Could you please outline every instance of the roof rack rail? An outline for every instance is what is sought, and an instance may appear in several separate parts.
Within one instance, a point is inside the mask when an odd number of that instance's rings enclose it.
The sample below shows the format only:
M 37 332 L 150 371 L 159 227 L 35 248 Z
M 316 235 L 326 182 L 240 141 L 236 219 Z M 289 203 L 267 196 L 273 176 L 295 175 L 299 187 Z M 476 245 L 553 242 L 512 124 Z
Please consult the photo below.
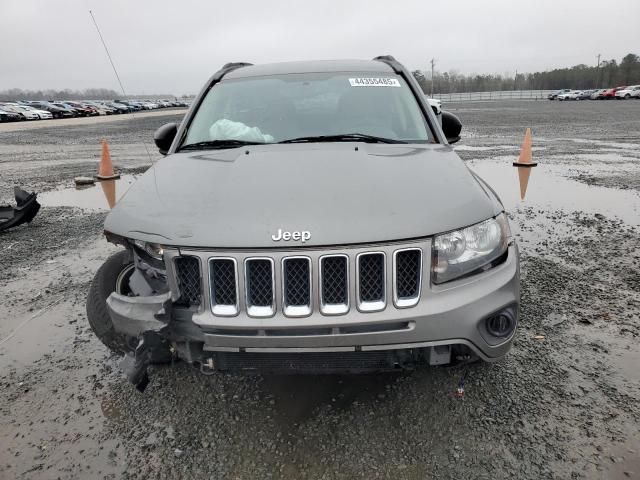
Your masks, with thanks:
M 252 63 L 242 62 L 230 62 L 223 65 L 221 69 L 216 72 L 211 79 L 210 83 L 212 85 L 216 83 L 222 79 L 226 74 L 234 70 L 248 66 L 252 66 Z
M 235 69 L 247 66 L 252 66 L 253 64 L 252 63 L 242 62 L 230 62 L 223 65 L 222 69 L 225 70 Z
M 379 61 L 387 64 L 393 69 L 395 73 L 400 73 L 403 71 L 403 67 L 393 56 L 389 55 L 385 55 L 381 56 L 378 56 L 372 59 L 375 61 Z

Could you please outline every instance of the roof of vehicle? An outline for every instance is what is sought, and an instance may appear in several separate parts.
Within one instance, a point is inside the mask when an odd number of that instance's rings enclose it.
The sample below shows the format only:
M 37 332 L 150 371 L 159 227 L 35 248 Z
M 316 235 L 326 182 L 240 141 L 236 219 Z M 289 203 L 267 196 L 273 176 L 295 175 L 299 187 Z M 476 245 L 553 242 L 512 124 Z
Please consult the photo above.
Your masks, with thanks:
M 274 63 L 248 66 L 236 69 L 225 75 L 225 78 L 241 78 L 270 75 L 321 72 L 379 72 L 387 74 L 393 73 L 393 69 L 387 64 L 381 61 L 363 60 L 323 60 L 321 61 L 301 61 Z

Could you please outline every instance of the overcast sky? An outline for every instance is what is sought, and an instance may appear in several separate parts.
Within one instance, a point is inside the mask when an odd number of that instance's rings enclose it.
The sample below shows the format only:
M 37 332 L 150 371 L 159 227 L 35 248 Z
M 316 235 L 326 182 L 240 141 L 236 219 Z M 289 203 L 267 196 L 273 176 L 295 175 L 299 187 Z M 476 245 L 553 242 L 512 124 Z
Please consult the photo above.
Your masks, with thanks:
M 88 11 L 93 11 L 128 94 L 195 93 L 212 73 L 229 60 L 258 63 L 304 59 L 367 58 L 382 54 L 392 54 L 411 69 L 429 69 L 429 58 L 436 57 L 436 70 L 485 73 L 527 72 L 583 63 L 596 65 L 598 52 L 605 59 L 619 59 L 628 52 L 640 54 L 640 0 L 613 0 L 604 2 L 584 0 L 538 0 L 534 2 L 517 0 L 367 0 L 289 0 L 0 0 L 0 90 L 16 87 L 24 89 L 81 89 L 93 87 L 119 88 Z

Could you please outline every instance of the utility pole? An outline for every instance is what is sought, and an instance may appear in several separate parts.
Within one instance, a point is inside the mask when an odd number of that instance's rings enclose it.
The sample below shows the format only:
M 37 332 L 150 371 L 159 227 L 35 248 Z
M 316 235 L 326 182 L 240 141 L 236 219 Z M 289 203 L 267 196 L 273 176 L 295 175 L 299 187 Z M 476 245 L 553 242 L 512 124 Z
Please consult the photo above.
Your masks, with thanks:
M 596 81 L 596 88 L 599 88 L 600 84 L 599 71 L 600 66 L 600 62 L 601 54 L 598 54 L 597 57 L 597 62 Z
M 431 64 L 431 98 L 433 98 L 434 90 L 434 72 L 435 60 L 433 57 L 430 62 Z

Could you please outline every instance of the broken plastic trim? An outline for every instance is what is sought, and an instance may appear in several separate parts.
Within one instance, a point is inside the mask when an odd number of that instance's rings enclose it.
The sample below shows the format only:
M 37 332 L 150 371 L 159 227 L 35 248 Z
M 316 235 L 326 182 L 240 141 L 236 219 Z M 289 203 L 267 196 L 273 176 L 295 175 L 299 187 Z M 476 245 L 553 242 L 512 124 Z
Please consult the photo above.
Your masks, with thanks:
M 35 192 L 29 193 L 23 190 L 19 187 L 14 187 L 14 194 L 16 202 L 16 207 L 8 206 L 0 206 L 0 231 L 2 231 L 19 225 L 23 223 L 30 223 L 39 211 L 40 205 L 36 199 L 37 195 Z
M 146 331 L 141 334 L 139 338 L 139 342 L 134 354 L 126 354 L 120 363 L 120 367 L 127 378 L 140 392 L 144 392 L 149 383 L 148 366 L 151 364 L 153 356 L 153 350 L 157 348 L 162 348 L 163 339 L 160 335 L 152 331 Z

